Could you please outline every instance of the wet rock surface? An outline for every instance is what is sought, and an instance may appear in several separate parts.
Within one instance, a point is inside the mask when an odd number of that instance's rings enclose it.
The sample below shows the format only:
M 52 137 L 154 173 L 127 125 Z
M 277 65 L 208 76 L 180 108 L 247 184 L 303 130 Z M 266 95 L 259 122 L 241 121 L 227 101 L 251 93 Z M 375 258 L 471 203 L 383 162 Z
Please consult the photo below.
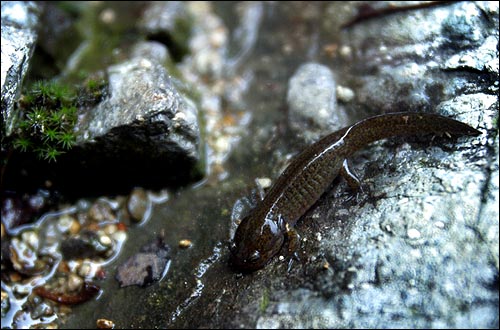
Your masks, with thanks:
M 37 38 L 37 26 L 41 10 L 35 2 L 11 1 L 3 1 L 1 7 L 1 76 L 2 136 L 11 134 L 19 114 L 14 111 L 14 104 L 19 96 L 19 92 L 24 78 L 27 72 L 34 49 Z
M 440 102 L 461 94 L 470 94 L 475 92 L 488 90 L 493 93 L 497 87 L 494 83 L 498 76 L 498 63 L 492 60 L 498 55 L 498 38 L 495 33 L 493 16 L 496 10 L 489 2 L 481 2 L 447 6 L 441 6 L 430 9 L 412 11 L 410 15 L 389 15 L 359 23 L 344 31 L 345 39 L 345 47 L 350 51 L 348 56 L 355 62 L 350 74 L 353 83 L 359 85 L 356 94 L 358 103 L 375 112 L 411 110 L 429 110 Z M 476 79 L 477 83 L 469 84 Z M 422 27 L 415 30 L 415 26 Z
M 262 328 L 302 327 L 307 328 L 366 327 L 445 328 L 455 327 L 498 328 L 498 275 L 499 271 L 498 228 L 498 29 L 499 11 L 497 2 L 453 3 L 402 11 L 381 12 L 368 19 L 362 17 L 346 28 L 341 26 L 357 17 L 358 3 L 304 3 L 210 4 L 197 2 L 186 5 L 194 22 L 189 52 L 179 67 L 185 79 L 201 89 L 201 110 L 207 117 L 208 154 L 217 156 L 208 161 L 220 168 L 201 185 L 177 191 L 167 200 L 153 206 L 147 222 L 128 226 L 126 236 L 116 222 L 123 245 L 122 254 L 102 267 L 111 274 L 142 246 L 164 231 L 163 241 L 170 246 L 168 271 L 163 279 L 143 288 L 133 286 L 120 289 L 112 276 L 97 280 L 102 292 L 98 299 L 80 305 L 61 327 L 95 328 L 96 320 L 105 318 L 119 327 L 144 328 Z M 337 108 L 351 124 L 372 114 L 408 110 L 438 113 L 464 122 L 483 132 L 478 138 L 446 139 L 394 138 L 373 143 L 351 159 L 365 191 L 354 199 L 346 183 L 338 179 L 296 226 L 301 238 L 298 255 L 290 270 L 285 250 L 261 271 L 242 275 L 228 266 L 228 246 L 242 200 L 255 200 L 250 192 L 256 183 L 276 179 L 290 156 L 298 152 L 304 143 L 290 127 L 287 93 L 292 77 L 299 67 L 312 61 L 327 66 L 336 78 Z M 110 213 L 96 202 L 86 215 L 106 227 L 128 215 L 128 197 L 116 203 L 123 209 Z M 227 48 L 231 44 L 246 49 L 240 61 L 227 61 Z M 238 109 L 246 109 L 253 121 L 239 120 Z M 138 216 L 142 213 L 143 193 L 136 193 Z M 236 63 L 241 72 L 227 78 L 233 67 L 227 63 Z M 32 261 L 27 257 L 15 261 L 18 268 Z M 369 4 L 377 10 L 389 7 L 388 3 Z M 248 37 L 239 39 L 232 31 L 241 29 Z M 20 241 L 29 246 L 32 235 L 26 235 Z M 247 31 L 252 19 L 258 28 Z M 144 283 L 144 275 L 130 282 Z M 18 293 L 8 295 L 11 303 Z
M 146 185 L 153 172 L 159 176 L 148 182 L 167 180 L 188 181 L 195 172 L 195 167 L 201 159 L 200 148 L 200 137 L 197 108 L 193 101 L 178 92 L 164 67 L 152 59 L 134 57 L 129 61 L 113 66 L 108 70 L 109 80 L 109 97 L 83 115 L 77 126 L 79 134 L 78 142 L 87 155 L 86 166 L 115 178 L 139 177 L 137 185 Z M 125 171 L 120 170 L 120 164 L 124 162 L 130 163 Z M 103 172 L 103 166 L 109 169 Z
M 213 293 L 199 299 L 191 308 L 206 307 L 205 317 L 180 317 L 172 326 L 189 327 L 223 326 L 228 328 L 339 327 L 498 327 L 498 213 L 485 212 L 498 202 L 497 186 L 498 166 L 497 158 L 498 140 L 495 118 L 498 114 L 498 72 L 490 54 L 499 55 L 488 44 L 498 45 L 498 32 L 493 27 L 498 20 L 498 7 L 481 2 L 473 9 L 464 3 L 417 11 L 376 17 L 339 32 L 337 65 L 333 64 L 339 83 L 354 91 L 354 97 L 345 99 L 344 106 L 351 120 L 389 111 L 431 111 L 456 118 L 482 130 L 484 135 L 476 139 L 464 139 L 455 144 L 445 140 L 425 141 L 414 139 L 381 141 L 361 152 L 353 160 L 366 192 L 356 200 L 350 197 L 346 183 L 339 180 L 299 222 L 298 229 L 302 236 L 299 262 L 287 273 L 287 261 L 275 260 L 263 270 L 247 275 L 228 274 L 222 278 L 216 275 L 223 267 L 214 266 L 207 275 L 207 283 L 224 281 Z M 466 20 L 470 26 L 436 28 L 437 17 L 448 17 L 448 22 L 472 14 Z M 450 69 L 449 54 L 467 54 L 460 69 Z M 460 43 L 442 31 L 456 30 L 473 34 L 462 38 L 471 42 Z M 274 84 L 282 66 L 274 62 L 270 65 Z M 274 7 L 274 14 L 282 19 L 288 9 Z M 428 26 L 431 31 L 414 30 L 416 20 L 419 26 Z M 330 13 L 341 8 L 333 5 L 322 9 Z M 230 293 L 227 289 L 235 281 L 239 287 Z M 313 11 L 302 8 L 303 17 Z M 262 99 L 273 94 L 261 92 Z M 479 19 L 474 18 L 477 12 L 482 12 Z M 482 68 L 471 72 L 470 68 Z

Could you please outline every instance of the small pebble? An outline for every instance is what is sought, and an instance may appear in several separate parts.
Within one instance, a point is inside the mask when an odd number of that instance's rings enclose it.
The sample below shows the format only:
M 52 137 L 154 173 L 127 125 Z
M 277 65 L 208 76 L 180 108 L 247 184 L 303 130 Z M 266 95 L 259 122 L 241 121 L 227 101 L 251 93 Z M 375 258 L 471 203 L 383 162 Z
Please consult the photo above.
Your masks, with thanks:
M 191 241 L 187 239 L 184 239 L 179 241 L 179 247 L 182 248 L 186 249 L 192 246 L 192 242 Z
M 140 188 L 135 188 L 131 193 L 128 199 L 127 204 L 127 209 L 131 217 L 131 219 L 137 222 L 142 222 L 147 214 L 150 210 L 151 206 L 151 201 L 150 201 L 147 193 L 144 189 Z
M 347 103 L 353 100 L 355 96 L 354 92 L 350 88 L 341 86 L 337 86 L 336 90 L 337 96 L 337 98 L 341 101 L 345 103 Z
M 68 288 L 69 291 L 74 292 L 78 291 L 82 286 L 83 284 L 83 279 L 77 275 L 73 273 L 71 273 L 68 278 L 67 284 Z
M 69 231 L 72 225 L 73 219 L 70 215 L 63 215 L 59 218 L 58 223 L 58 228 L 60 232 L 64 233 Z
M 106 235 L 103 235 L 99 237 L 99 239 L 100 243 L 104 245 L 105 246 L 110 246 L 112 245 L 112 241 L 110 237 Z
M 79 233 L 81 229 L 81 226 L 78 220 L 74 219 L 73 220 L 69 228 L 69 231 L 71 235 L 75 235 Z
M 445 225 L 442 221 L 438 221 L 434 223 L 434 226 L 440 229 L 442 229 L 446 226 Z
M 257 184 L 264 189 L 269 188 L 271 186 L 272 182 L 270 178 L 265 177 L 263 178 L 257 178 L 256 181 Z
M 117 218 L 116 217 L 110 205 L 109 204 L 102 201 L 97 201 L 92 205 L 88 211 L 88 215 L 91 220 L 98 222 L 109 221 L 113 221 Z
M 407 231 L 408 238 L 409 237 L 411 239 L 417 239 L 421 237 L 421 233 L 416 229 L 412 228 Z
M 114 329 L 115 325 L 113 321 L 105 319 L 99 319 L 96 321 L 96 325 L 98 329 Z

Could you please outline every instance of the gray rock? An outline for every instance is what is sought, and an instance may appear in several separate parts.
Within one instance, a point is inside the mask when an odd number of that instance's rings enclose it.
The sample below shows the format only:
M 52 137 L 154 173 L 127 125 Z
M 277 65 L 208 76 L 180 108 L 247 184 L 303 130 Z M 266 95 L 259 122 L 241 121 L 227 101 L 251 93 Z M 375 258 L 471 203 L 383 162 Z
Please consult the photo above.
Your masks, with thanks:
M 316 63 L 308 63 L 300 66 L 290 79 L 287 92 L 288 116 L 290 127 L 303 137 L 309 143 L 328 133 L 341 128 L 347 125 L 347 118 L 337 109 L 336 88 L 335 80 L 332 71 L 326 66 Z
M 344 35 L 345 47 L 351 50 L 356 64 L 349 73 L 360 87 L 356 90 L 357 101 L 369 112 L 413 110 L 430 110 L 442 101 L 463 93 L 481 91 L 483 84 L 471 85 L 468 81 L 473 80 L 479 71 L 484 73 L 485 85 L 498 77 L 498 31 L 497 24 L 498 8 L 491 2 L 464 3 L 445 6 L 438 6 L 428 10 L 415 10 L 409 15 L 388 15 L 362 22 L 348 29 Z M 393 17 L 399 17 L 400 21 L 396 25 Z M 498 86 L 489 86 L 498 90 Z
M 142 41 L 135 44 L 132 48 L 130 56 L 132 58 L 145 58 L 156 61 L 158 63 L 166 63 L 171 60 L 168 51 L 164 45 L 158 42 L 152 41 Z
M 35 2 L 13 1 L 3 1 L 1 4 L 1 84 L 2 122 L 3 126 L 1 129 L 3 134 L 7 136 L 11 134 L 14 128 L 18 115 L 14 111 L 14 104 L 19 94 L 22 83 L 27 71 L 37 38 L 37 32 L 36 30 L 39 19 L 40 11 L 38 6 Z
M 132 59 L 110 67 L 107 71 L 108 85 L 102 100 L 96 105 L 82 105 L 79 110 L 77 123 L 74 129 L 76 136 L 76 145 L 70 150 L 61 155 L 54 164 L 38 161 L 33 154 L 15 154 L 9 161 L 7 186 L 22 190 L 24 185 L 30 188 L 49 180 L 54 188 L 72 195 L 80 196 L 98 193 L 128 193 L 133 187 L 140 186 L 159 189 L 169 186 L 179 186 L 201 179 L 204 173 L 204 159 L 201 146 L 197 107 L 193 101 L 180 92 L 180 88 L 189 91 L 180 81 L 172 79 L 163 65 L 157 61 L 168 60 L 165 47 L 154 41 L 137 45 L 131 52 Z
M 102 170 L 101 165 L 108 167 L 112 164 L 129 163 L 130 169 L 121 174 L 137 175 L 154 180 L 154 173 L 163 177 L 193 179 L 194 169 L 201 160 L 200 147 L 200 136 L 196 106 L 190 99 L 178 92 L 164 67 L 153 60 L 136 57 L 128 61 L 113 66 L 108 69 L 109 83 L 109 97 L 96 106 L 80 116 L 76 129 L 78 136 L 78 144 L 84 150 L 87 166 Z M 170 169 L 175 172 L 162 174 L 162 167 L 166 170 Z
M 141 126 L 145 123 L 152 123 L 159 126 L 164 126 L 162 131 L 150 132 L 154 134 L 165 133 L 165 136 L 158 137 L 161 141 L 150 141 L 159 148 L 158 153 L 162 153 L 162 148 L 181 148 L 190 156 L 198 158 L 197 148 L 199 144 L 199 129 L 197 119 L 197 110 L 192 101 L 179 94 L 173 85 L 167 72 L 160 64 L 147 59 L 135 58 L 129 61 L 110 67 L 108 71 L 109 79 L 109 91 L 110 97 L 86 114 L 85 118 L 79 123 L 78 128 L 80 132 L 80 141 L 90 141 L 107 134 L 114 128 L 121 127 L 128 125 L 135 126 Z M 165 141 L 165 145 L 160 145 Z

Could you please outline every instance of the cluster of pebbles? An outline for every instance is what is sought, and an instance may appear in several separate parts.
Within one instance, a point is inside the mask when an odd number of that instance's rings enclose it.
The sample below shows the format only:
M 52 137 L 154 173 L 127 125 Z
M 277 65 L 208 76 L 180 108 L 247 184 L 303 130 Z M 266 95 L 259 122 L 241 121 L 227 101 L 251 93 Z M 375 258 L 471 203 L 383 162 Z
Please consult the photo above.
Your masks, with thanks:
M 120 196 L 113 198 L 100 198 L 94 201 L 81 200 L 71 207 L 63 208 L 59 211 L 47 213 L 34 223 L 7 230 L 2 222 L 2 279 L 1 302 L 2 319 L 18 328 L 36 325 L 46 327 L 58 327 L 55 321 L 71 311 L 69 306 L 84 302 L 95 297 L 100 292 L 99 281 L 111 276 L 106 270 L 106 266 L 120 253 L 121 248 L 127 237 L 127 227 L 148 221 L 153 203 L 166 200 L 166 194 L 154 195 L 140 188 L 136 188 L 127 196 Z

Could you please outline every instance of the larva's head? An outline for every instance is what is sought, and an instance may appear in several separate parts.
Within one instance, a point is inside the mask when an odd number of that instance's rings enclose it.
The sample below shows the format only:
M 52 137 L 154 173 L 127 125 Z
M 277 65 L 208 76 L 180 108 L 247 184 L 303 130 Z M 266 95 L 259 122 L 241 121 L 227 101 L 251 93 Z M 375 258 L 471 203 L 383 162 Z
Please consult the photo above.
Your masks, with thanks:
M 237 229 L 232 243 L 230 249 L 231 254 L 230 259 L 230 264 L 239 271 L 248 272 L 257 270 L 265 266 L 270 259 L 280 251 L 284 241 L 284 226 L 281 220 L 277 221 L 266 219 L 258 218 L 258 211 L 244 218 Z

